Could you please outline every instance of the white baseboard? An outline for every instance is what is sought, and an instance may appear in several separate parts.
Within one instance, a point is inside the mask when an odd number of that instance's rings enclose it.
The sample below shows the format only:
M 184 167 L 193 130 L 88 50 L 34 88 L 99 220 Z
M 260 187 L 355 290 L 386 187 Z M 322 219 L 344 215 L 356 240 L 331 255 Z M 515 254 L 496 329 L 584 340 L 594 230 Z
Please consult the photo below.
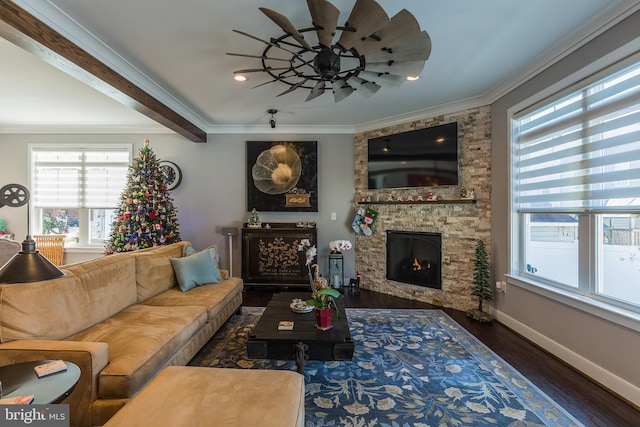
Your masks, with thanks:
M 552 354 L 582 373 L 635 405 L 640 407 L 640 388 L 615 375 L 594 363 L 522 323 L 500 311 L 494 311 L 493 314 L 498 321 Z

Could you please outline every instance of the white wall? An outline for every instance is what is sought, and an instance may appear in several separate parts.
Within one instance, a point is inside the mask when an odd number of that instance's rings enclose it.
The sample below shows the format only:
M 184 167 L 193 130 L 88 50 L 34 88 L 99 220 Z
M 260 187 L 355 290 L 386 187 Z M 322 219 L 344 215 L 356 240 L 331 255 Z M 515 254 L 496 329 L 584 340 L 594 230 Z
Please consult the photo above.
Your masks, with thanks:
M 318 228 L 319 265 L 324 274 L 328 268 L 328 241 L 339 239 L 355 240 L 351 225 L 354 211 L 353 196 L 354 175 L 353 166 L 354 150 L 353 135 L 288 135 L 271 133 L 246 135 L 209 135 L 207 143 L 193 143 L 178 135 L 170 134 L 145 135 L 131 134 L 0 134 L 0 151 L 2 158 L 0 173 L 0 186 L 11 183 L 28 186 L 28 144 L 52 142 L 85 142 L 89 143 L 122 142 L 134 144 L 134 157 L 138 154 L 145 138 L 151 139 L 151 147 L 158 158 L 175 162 L 183 172 L 182 183 L 171 193 L 177 208 L 182 239 L 191 241 L 198 250 L 215 243 L 220 247 L 222 268 L 228 268 L 228 238 L 221 234 L 222 227 L 241 227 L 248 217 L 246 202 L 246 166 L 245 141 L 305 141 L 318 140 L 318 171 L 319 213 L 259 212 L 262 222 L 281 222 L 316 221 Z M 26 227 L 26 206 L 21 208 L 3 207 L 0 211 L 0 218 L 5 219 L 9 231 L 15 233 L 18 240 L 24 239 Z M 239 276 L 241 271 L 240 235 L 233 238 L 233 273 Z M 354 255 L 352 250 L 345 254 L 345 277 L 355 277 Z M 65 262 L 74 262 L 83 258 L 83 254 L 73 253 L 66 257 Z M 331 212 L 336 212 L 336 221 L 331 220 Z M 88 254 L 89 259 L 100 254 Z
M 509 285 L 505 294 L 498 294 L 495 306 L 499 320 L 550 351 L 635 404 L 640 405 L 640 371 L 636 357 L 640 352 L 640 333 L 583 311 L 515 286 Z M 636 13 L 538 75 L 510 92 L 492 104 L 492 262 L 497 280 L 503 280 L 509 269 L 509 164 L 509 130 L 507 118 L 508 109 L 520 103 L 636 39 L 640 38 L 640 13 Z

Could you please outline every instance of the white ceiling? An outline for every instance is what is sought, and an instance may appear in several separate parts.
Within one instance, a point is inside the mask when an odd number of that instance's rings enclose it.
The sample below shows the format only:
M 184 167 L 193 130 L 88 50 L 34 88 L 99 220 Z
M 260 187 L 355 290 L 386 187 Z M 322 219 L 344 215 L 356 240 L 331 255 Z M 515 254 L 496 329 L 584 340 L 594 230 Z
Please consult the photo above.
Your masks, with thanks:
M 251 73 L 249 81 L 241 84 L 233 80 L 233 70 L 260 67 L 259 59 L 228 56 L 226 52 L 261 55 L 266 45 L 236 33 L 232 29 L 244 31 L 264 39 L 281 36 L 283 31 L 257 8 L 261 6 L 283 13 L 298 29 L 312 26 L 306 2 L 301 0 L 235 0 L 231 1 L 197 0 L 182 2 L 167 0 L 13 0 L 19 5 L 208 133 L 269 131 L 267 109 L 277 109 L 277 132 L 355 132 L 488 103 L 639 8 L 639 1 L 623 0 L 446 0 L 377 0 L 390 17 L 405 7 L 431 36 L 432 52 L 418 81 L 405 83 L 398 89 L 383 88 L 367 100 L 356 93 L 337 104 L 329 92 L 312 101 L 304 102 L 309 90 L 303 89 L 278 97 L 288 86 L 278 82 L 255 88 L 250 87 L 270 80 L 265 73 Z M 149 131 L 160 127 L 156 122 L 104 95 L 5 40 L 0 39 L 0 132 L 39 131 Z M 339 24 L 344 25 L 355 0 L 331 0 L 341 11 Z

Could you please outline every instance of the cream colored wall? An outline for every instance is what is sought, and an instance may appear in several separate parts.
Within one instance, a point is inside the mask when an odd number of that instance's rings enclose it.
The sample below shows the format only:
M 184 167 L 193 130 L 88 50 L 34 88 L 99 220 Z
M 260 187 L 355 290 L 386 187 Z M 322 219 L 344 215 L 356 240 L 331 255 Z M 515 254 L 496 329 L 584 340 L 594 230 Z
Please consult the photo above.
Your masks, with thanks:
M 153 151 L 159 159 L 172 161 L 179 165 L 183 173 L 182 184 L 171 193 L 177 208 L 182 239 L 191 241 L 197 249 L 214 244 L 219 245 L 222 267 L 228 269 L 228 238 L 221 234 L 222 227 L 241 227 L 248 217 L 246 202 L 246 140 L 265 141 L 318 141 L 318 169 L 319 213 L 259 212 L 262 222 L 283 222 L 314 221 L 318 224 L 319 264 L 323 272 L 328 269 L 328 241 L 340 239 L 353 239 L 354 235 L 350 225 L 353 217 L 353 164 L 354 152 L 353 135 L 335 134 L 307 135 L 293 134 L 209 135 L 209 143 L 194 143 L 174 134 L 141 135 L 137 134 L 0 134 L 0 151 L 3 161 L 0 171 L 0 185 L 13 182 L 28 186 L 28 143 L 64 142 L 85 143 L 133 143 L 135 157 L 145 138 L 150 138 Z M 16 233 L 16 239 L 23 240 L 26 228 L 26 206 L 22 208 L 0 208 L 0 217 L 6 220 L 8 229 Z M 241 272 L 240 236 L 233 237 L 233 273 L 239 276 Z M 346 251 L 345 255 L 345 277 L 355 277 L 355 251 Z M 101 255 L 95 253 L 69 252 L 64 262 L 75 262 Z M 331 220 L 331 212 L 336 212 L 336 220 Z
M 544 297 L 513 285 L 508 285 L 506 294 L 499 294 L 494 302 L 499 320 L 569 363 L 612 390 L 640 406 L 640 370 L 638 366 L 637 356 L 640 352 L 640 333 L 636 331 Z M 498 280 L 504 280 L 509 270 L 509 145 L 507 114 L 508 109 L 539 93 L 544 91 L 576 72 L 590 65 L 640 37 L 640 13 L 636 13 L 564 59 L 507 94 L 492 104 L 492 264 Z

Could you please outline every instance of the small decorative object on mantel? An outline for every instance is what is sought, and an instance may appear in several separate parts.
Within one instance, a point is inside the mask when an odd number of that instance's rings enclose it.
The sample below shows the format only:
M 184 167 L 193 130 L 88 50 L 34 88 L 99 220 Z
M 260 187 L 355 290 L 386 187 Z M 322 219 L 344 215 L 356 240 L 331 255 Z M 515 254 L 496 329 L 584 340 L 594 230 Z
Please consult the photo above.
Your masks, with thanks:
M 437 196 L 432 192 L 431 191 L 428 195 L 427 200 L 430 201 L 435 201 L 437 200 Z
M 494 319 L 492 315 L 483 311 L 483 301 L 487 301 L 492 300 L 492 293 L 490 283 L 490 278 L 489 265 L 485 245 L 482 240 L 478 240 L 475 251 L 475 258 L 473 286 L 471 295 L 478 297 L 479 304 L 478 308 L 467 311 L 467 316 L 472 318 L 481 322 L 490 322 Z
M 247 224 L 248 228 L 261 228 L 261 223 L 257 212 L 255 208 L 253 208 L 250 215 L 248 219 L 248 223 Z
M 313 221 L 302 221 L 297 223 L 296 222 L 296 227 L 299 228 L 308 228 L 312 229 L 316 227 L 316 223 Z
M 475 200 L 476 196 L 475 189 L 467 190 L 464 186 L 461 188 L 460 195 L 462 199 L 466 199 Z

